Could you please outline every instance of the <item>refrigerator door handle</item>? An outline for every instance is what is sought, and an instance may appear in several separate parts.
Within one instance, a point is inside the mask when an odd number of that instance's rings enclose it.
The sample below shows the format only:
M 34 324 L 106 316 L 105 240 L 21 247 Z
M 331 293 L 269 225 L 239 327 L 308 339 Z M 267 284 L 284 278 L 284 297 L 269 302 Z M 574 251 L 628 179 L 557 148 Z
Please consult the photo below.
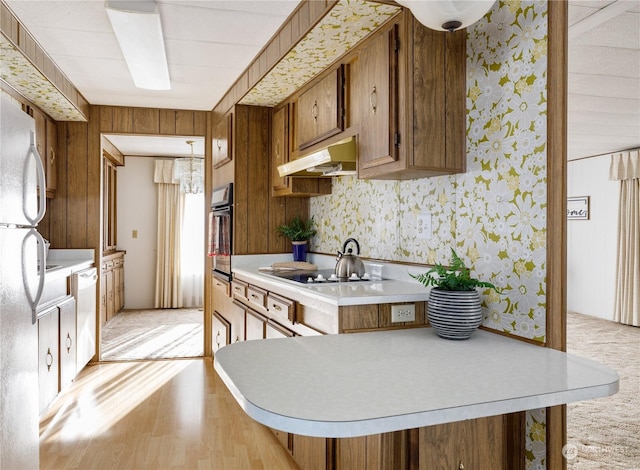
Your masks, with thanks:
M 35 228 L 31 228 L 23 240 L 22 247 L 22 269 L 23 281 L 32 312 L 32 323 L 35 324 L 37 320 L 37 308 L 43 293 L 45 283 L 46 267 L 45 244 L 43 237 Z M 39 272 L 38 279 L 38 286 L 35 297 L 33 297 L 31 292 L 25 260 L 25 255 L 27 251 L 26 246 L 27 241 L 31 236 L 35 237 L 37 241 L 38 251 Z
M 29 156 L 33 156 L 35 161 L 38 186 L 40 188 L 38 196 L 39 199 L 38 204 L 38 212 L 35 218 L 33 220 L 27 213 L 27 208 L 24 207 L 25 216 L 30 223 L 34 226 L 38 224 L 43 219 L 46 212 L 46 181 L 44 165 L 35 145 L 35 131 L 30 131 L 31 141 L 29 152 Z M 27 198 L 23 199 L 26 203 Z

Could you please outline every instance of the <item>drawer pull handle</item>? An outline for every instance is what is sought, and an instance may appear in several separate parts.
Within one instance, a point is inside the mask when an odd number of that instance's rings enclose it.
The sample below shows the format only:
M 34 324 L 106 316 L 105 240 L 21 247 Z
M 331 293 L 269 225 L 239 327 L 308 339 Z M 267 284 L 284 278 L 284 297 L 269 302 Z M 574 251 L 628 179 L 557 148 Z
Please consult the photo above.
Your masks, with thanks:
M 56 157 L 55 151 L 52 149 L 51 148 L 51 153 L 50 164 L 54 164 Z
M 465 470 L 465 467 L 462 461 L 460 461 L 459 464 L 458 470 Z
M 373 86 L 372 93 L 371 91 L 370 98 L 370 104 L 373 112 L 375 115 L 377 108 L 377 93 L 376 86 Z
M 72 341 L 70 335 L 70 333 L 67 333 L 66 343 L 67 353 L 71 353 L 70 352 L 72 345 Z
M 318 108 L 317 101 L 318 100 L 314 101 L 314 105 L 312 107 L 312 116 L 315 122 L 318 118 Z
M 256 301 L 259 300 L 259 296 L 255 295 L 256 294 L 251 294 L 251 298 Z
M 237 335 L 235 339 L 235 343 L 239 342 L 239 336 Z
M 279 305 L 275 304 L 272 304 L 272 308 L 277 311 L 282 311 L 282 309 Z
M 220 348 L 220 338 L 221 334 L 220 331 L 218 331 L 216 337 L 216 343 L 218 348 Z
M 46 359 L 47 371 L 50 371 L 53 363 L 53 356 L 49 347 L 46 354 Z

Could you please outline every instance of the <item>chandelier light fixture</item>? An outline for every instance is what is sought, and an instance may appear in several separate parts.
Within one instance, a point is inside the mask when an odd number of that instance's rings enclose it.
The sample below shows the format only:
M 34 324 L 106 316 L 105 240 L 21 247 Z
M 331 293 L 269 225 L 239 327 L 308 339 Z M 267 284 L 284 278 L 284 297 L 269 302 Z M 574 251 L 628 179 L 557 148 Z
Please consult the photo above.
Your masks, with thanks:
M 415 18 L 425 26 L 431 29 L 442 31 L 448 31 L 452 32 L 459 29 L 467 27 L 481 19 L 492 7 L 496 0 L 396 0 L 397 3 L 409 9 Z
M 190 194 L 196 194 L 204 192 L 204 162 L 202 158 L 194 156 L 193 144 L 196 142 L 192 140 L 185 141 L 191 148 L 190 157 L 176 158 L 174 162 L 174 179 L 180 180 L 180 190 L 185 193 Z

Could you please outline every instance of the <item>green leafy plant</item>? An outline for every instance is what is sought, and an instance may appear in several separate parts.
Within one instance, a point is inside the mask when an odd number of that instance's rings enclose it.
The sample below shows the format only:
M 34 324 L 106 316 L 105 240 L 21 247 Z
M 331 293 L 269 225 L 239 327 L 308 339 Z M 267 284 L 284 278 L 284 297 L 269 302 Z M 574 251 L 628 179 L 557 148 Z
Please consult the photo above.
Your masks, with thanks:
M 279 234 L 287 237 L 292 241 L 305 241 L 314 236 L 318 232 L 315 228 L 315 222 L 313 217 L 305 221 L 304 221 L 298 216 L 291 220 L 288 224 L 284 224 L 278 227 L 277 230 Z
M 410 275 L 426 286 L 432 286 L 439 289 L 453 291 L 471 291 L 478 287 L 493 289 L 497 293 L 501 295 L 502 291 L 494 285 L 488 282 L 484 282 L 470 276 L 470 269 L 466 267 L 464 263 L 452 247 L 451 267 L 446 267 L 438 263 L 431 269 L 425 273 L 418 275 Z

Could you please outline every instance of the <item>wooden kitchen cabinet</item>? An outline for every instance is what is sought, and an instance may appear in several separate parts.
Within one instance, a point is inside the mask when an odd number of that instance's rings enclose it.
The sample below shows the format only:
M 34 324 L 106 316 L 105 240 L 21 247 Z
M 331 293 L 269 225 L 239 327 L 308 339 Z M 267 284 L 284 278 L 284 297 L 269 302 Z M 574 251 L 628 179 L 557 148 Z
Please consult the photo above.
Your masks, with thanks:
M 305 436 L 294 434 L 292 438 L 291 452 L 294 460 L 302 470 L 329 470 L 332 468 L 327 466 L 327 443 L 332 440 L 323 438 Z
M 297 101 L 296 110 L 297 148 L 303 149 L 334 135 L 344 130 L 346 109 L 345 111 L 344 66 L 340 66 L 327 74 L 299 96 Z
M 331 193 L 331 178 L 296 177 L 280 176 L 277 167 L 289 162 L 291 151 L 290 126 L 290 106 L 288 103 L 274 111 L 272 119 L 271 136 L 271 170 L 272 196 L 276 197 L 283 196 L 293 196 L 302 197 L 322 195 Z
M 214 354 L 221 348 L 231 343 L 231 327 L 228 321 L 218 312 L 214 310 L 212 317 L 212 348 Z
M 58 304 L 59 314 L 59 331 L 60 389 L 61 391 L 71 384 L 77 374 L 77 323 L 76 300 L 73 296 L 69 296 Z
M 392 27 L 376 35 L 369 44 L 359 54 L 357 78 L 354 85 L 354 95 L 356 120 L 360 123 L 358 139 L 359 149 L 358 168 L 364 170 L 397 160 L 400 133 L 398 118 L 398 87 L 399 23 L 394 23 Z
M 101 265 L 100 286 L 100 308 L 99 312 L 100 318 L 100 324 L 103 325 L 107 322 L 124 307 L 125 298 L 124 297 L 124 250 L 107 254 L 103 254 Z
M 57 139 L 57 131 L 55 122 L 38 109 L 29 106 L 26 111 L 35 119 L 35 146 L 41 158 L 45 173 L 45 180 L 46 184 L 45 191 L 47 199 L 55 197 L 56 183 L 56 161 Z
M 423 427 L 418 430 L 410 431 L 419 434 L 412 450 L 417 452 L 419 465 L 414 468 L 421 470 L 427 470 L 436 468 L 451 469 L 479 469 L 506 470 L 510 468 L 507 464 L 506 456 L 504 416 L 501 415 L 433 426 Z
M 354 86 L 352 91 L 355 113 L 354 120 L 360 124 L 358 177 L 364 179 L 408 179 L 464 172 L 466 163 L 465 143 L 466 95 L 466 31 L 448 33 L 435 31 L 424 27 L 406 10 L 397 20 L 375 34 L 361 49 L 353 71 Z
M 44 411 L 48 407 L 58 394 L 59 388 L 59 366 L 60 362 L 59 353 L 59 309 L 55 305 L 43 312 L 39 312 L 38 325 L 38 375 L 39 397 L 39 412 Z
M 232 160 L 232 125 L 233 113 L 228 111 L 215 126 L 213 131 L 212 156 L 213 167 L 217 168 Z
M 228 331 L 228 344 L 245 340 L 245 315 L 244 310 L 234 305 L 231 295 L 231 286 L 229 282 L 225 280 L 214 277 L 212 279 L 212 293 L 213 311 L 220 317 L 218 321 L 224 324 Z M 211 331 L 214 336 L 214 341 L 218 331 Z M 215 344 L 213 344 L 213 351 L 217 349 Z
M 248 308 L 247 307 L 245 311 L 246 315 L 246 331 L 245 338 L 247 341 L 264 339 L 266 336 L 266 331 L 267 319 L 262 315 Z

